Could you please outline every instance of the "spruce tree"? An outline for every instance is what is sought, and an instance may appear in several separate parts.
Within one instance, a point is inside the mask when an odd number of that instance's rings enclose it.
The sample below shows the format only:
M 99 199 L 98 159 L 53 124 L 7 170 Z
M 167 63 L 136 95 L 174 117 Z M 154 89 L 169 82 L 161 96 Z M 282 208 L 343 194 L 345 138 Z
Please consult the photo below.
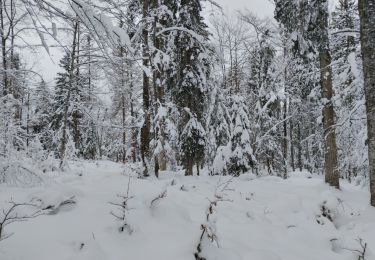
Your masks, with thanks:
M 243 98 L 235 94 L 231 99 L 231 107 L 230 112 L 231 116 L 230 129 L 231 135 L 228 143 L 224 146 L 219 147 L 214 161 L 213 174 L 220 174 L 237 176 L 248 172 L 255 167 L 256 160 L 253 154 L 252 143 L 251 123 L 248 115 L 250 114 Z
M 179 31 L 176 41 L 177 48 L 180 52 L 177 57 L 178 70 L 177 75 L 177 86 L 173 94 L 176 103 L 181 110 L 181 118 L 179 124 L 181 161 L 184 166 L 186 171 L 186 175 L 193 175 L 193 166 L 196 165 L 198 169 L 203 162 L 206 142 L 205 139 L 205 132 L 203 126 L 203 114 L 207 89 L 207 79 L 209 74 L 207 50 L 204 46 L 208 37 L 207 27 L 201 14 L 202 9 L 200 0 L 181 0 L 178 11 L 179 15 L 178 26 L 191 31 Z
M 364 120 L 358 120 L 358 118 L 365 118 L 366 113 L 364 104 L 365 100 L 363 86 L 362 59 L 360 51 L 359 34 L 355 32 L 359 30 L 359 19 L 356 1 L 352 0 L 340 0 L 332 14 L 331 35 L 332 64 L 334 85 L 336 94 L 335 101 L 336 114 L 338 123 L 337 129 L 338 137 L 337 141 L 338 145 L 339 167 L 342 177 L 346 177 L 350 181 L 358 175 L 366 175 L 368 168 L 363 162 L 367 160 L 367 151 L 364 139 L 366 125 Z
M 42 144 L 45 150 L 51 150 L 51 137 L 52 133 L 49 126 L 52 113 L 51 109 L 52 107 L 52 95 L 45 81 L 43 79 L 37 87 L 34 92 L 34 101 L 35 105 L 33 117 L 31 121 L 31 126 L 33 129 L 33 134 L 37 136 Z

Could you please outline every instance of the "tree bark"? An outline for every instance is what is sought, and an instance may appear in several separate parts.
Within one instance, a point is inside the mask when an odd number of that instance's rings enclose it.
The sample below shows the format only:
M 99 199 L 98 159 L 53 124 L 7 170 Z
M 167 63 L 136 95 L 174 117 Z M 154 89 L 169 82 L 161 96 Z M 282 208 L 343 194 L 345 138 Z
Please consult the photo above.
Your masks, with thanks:
M 284 104 L 284 108 L 283 119 L 284 120 L 283 125 L 283 148 L 284 166 L 284 176 L 283 176 L 286 180 L 288 172 L 288 137 L 287 120 L 287 116 L 288 110 L 287 103 L 287 99 L 286 99 Z
M 290 141 L 290 158 L 291 166 L 293 173 L 295 170 L 295 147 L 293 135 L 294 130 L 293 125 L 293 120 L 290 120 L 290 127 L 289 125 L 290 131 L 289 135 Z
M 76 96 L 79 97 L 80 93 L 79 92 L 79 87 L 80 73 L 80 65 L 79 67 L 80 61 L 80 25 L 78 21 L 75 34 L 76 32 L 76 38 L 75 42 L 76 48 L 75 52 L 76 52 L 75 56 L 76 62 L 75 61 L 76 67 L 77 68 L 71 67 L 72 70 L 76 69 L 75 75 L 74 80 L 75 78 L 75 83 L 74 81 L 75 86 L 73 87 L 72 85 L 72 91 L 74 90 Z M 75 147 L 79 152 L 80 149 L 80 126 L 79 128 L 80 122 L 80 113 L 76 104 L 75 106 L 74 111 L 72 115 L 73 127 L 73 139 Z M 76 103 L 79 100 L 75 100 Z
M 297 140 L 298 144 L 297 146 L 298 152 L 297 157 L 298 167 L 301 172 L 303 169 L 302 151 L 302 145 L 301 128 L 299 121 L 297 124 Z
M 149 156 L 150 131 L 150 88 L 149 77 L 145 70 L 143 73 L 143 102 L 144 122 L 141 131 L 141 156 L 144 168 L 143 174 L 145 177 L 149 176 L 147 164 L 147 160 Z M 148 68 L 149 66 L 148 30 L 146 21 L 148 17 L 149 5 L 149 0 L 143 0 L 143 17 L 146 23 L 142 32 L 143 38 L 143 65 L 144 69 Z
M 365 87 L 366 105 L 367 113 L 368 135 L 368 146 L 369 168 L 370 187 L 371 197 L 371 205 L 375 207 L 375 0 L 359 0 L 358 4 L 361 24 L 361 41 L 363 61 L 363 65 L 365 84 L 364 82 Z
M 6 53 L 7 53 L 6 49 L 7 37 L 5 34 L 6 30 L 5 29 L 4 12 L 5 7 L 4 0 L 0 0 L 0 24 L 1 28 L 0 32 L 1 38 L 2 58 L 3 76 L 3 95 L 6 96 L 9 92 L 7 68 L 8 68 L 7 61 Z
M 125 165 L 126 161 L 126 102 L 124 94 L 122 93 L 121 99 L 122 117 L 122 161 Z M 122 87 L 124 87 L 123 85 Z
M 320 78 L 321 90 L 324 103 L 323 114 L 324 141 L 325 145 L 325 181 L 330 185 L 339 189 L 339 173 L 337 167 L 337 152 L 335 128 L 334 109 L 332 101 L 333 94 L 332 77 L 331 57 L 329 44 L 328 25 L 328 0 L 318 0 L 319 7 L 318 19 L 320 36 L 319 41 Z
M 160 141 L 162 147 L 160 153 L 154 156 L 155 170 L 155 174 L 158 178 L 159 174 L 159 171 L 165 171 L 167 163 L 166 164 L 166 159 L 164 127 L 164 117 L 158 120 L 155 126 L 154 137 Z M 163 80 L 163 76 L 162 65 L 155 64 L 153 68 L 153 78 L 155 101 L 155 114 L 158 114 L 158 110 L 160 106 L 164 106 L 164 97 Z M 159 18 L 155 15 L 153 23 L 153 45 L 156 50 L 163 50 L 165 44 L 161 38 L 157 36 L 159 29 L 159 23 L 164 27 L 163 21 L 159 21 Z M 152 8 L 156 11 L 159 7 L 159 0 L 153 0 L 152 4 Z

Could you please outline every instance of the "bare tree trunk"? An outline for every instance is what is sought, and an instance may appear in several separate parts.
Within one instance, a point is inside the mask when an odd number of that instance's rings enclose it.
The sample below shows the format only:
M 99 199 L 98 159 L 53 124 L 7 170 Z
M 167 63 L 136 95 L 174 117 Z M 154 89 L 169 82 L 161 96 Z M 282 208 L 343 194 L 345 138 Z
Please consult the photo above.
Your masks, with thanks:
M 79 86 L 78 86 L 80 78 L 80 71 L 79 66 L 80 60 L 79 62 L 80 54 L 80 27 L 79 22 L 77 22 L 76 41 L 76 52 L 75 56 L 76 60 L 76 65 L 75 83 L 75 87 L 72 86 L 72 90 L 70 91 L 75 91 L 76 96 L 78 97 L 79 95 Z M 80 130 L 79 126 L 80 122 L 80 118 L 78 107 L 75 107 L 72 115 L 73 123 L 73 139 L 75 147 L 78 151 L 80 148 Z M 78 103 L 78 100 L 73 101 Z M 78 106 L 75 103 L 74 106 Z
M 124 94 L 122 93 L 121 101 L 122 113 L 122 149 L 122 162 L 125 163 L 126 163 L 126 103 Z
M 165 132 L 165 117 L 159 119 L 159 129 L 160 133 L 159 133 L 162 149 L 159 153 L 158 157 L 154 159 L 158 161 L 158 170 L 163 171 L 167 170 L 167 159 L 165 145 L 165 138 L 166 140 Z M 165 107 L 164 88 L 163 84 L 165 77 L 165 72 L 161 66 L 155 69 L 155 75 L 156 93 L 155 93 L 157 101 L 161 106 Z M 154 44 L 155 48 L 161 50 L 165 49 L 165 44 L 168 44 L 161 38 L 156 36 L 159 29 L 157 26 L 157 24 L 161 23 L 163 27 L 167 26 L 163 21 L 159 21 L 158 17 L 155 17 L 154 26 Z M 160 2 L 159 0 L 154 0 L 154 9 L 159 8 Z
M 319 14 L 318 20 L 320 31 L 319 53 L 320 67 L 320 77 L 322 96 L 324 100 L 323 117 L 324 136 L 325 146 L 325 181 L 330 185 L 339 189 L 339 173 L 337 167 L 337 152 L 335 128 L 334 110 L 332 100 L 333 95 L 331 59 L 329 43 L 328 28 L 328 0 L 319 0 Z
M 307 165 L 307 169 L 310 173 L 311 172 L 313 171 L 311 158 L 310 145 L 308 140 L 306 140 L 305 151 L 305 155 L 307 163 L 304 164 Z M 311 134 L 311 130 L 309 128 L 308 132 L 308 136 L 312 135 Z
M 187 161 L 186 164 L 185 176 L 193 176 L 193 168 L 194 164 L 193 159 L 189 156 L 186 161 Z
M 15 21 L 15 4 L 14 0 L 11 0 L 9 4 L 10 6 L 10 12 L 6 11 L 9 24 L 9 32 L 8 30 L 10 41 L 10 50 L 9 65 L 8 65 L 10 72 L 8 77 L 7 75 L 8 82 L 7 82 L 10 94 L 11 92 L 14 98 L 18 101 L 22 100 L 20 86 L 17 86 L 15 78 L 16 77 L 15 73 L 16 65 L 14 52 L 15 46 L 15 38 L 16 36 L 14 31 L 15 27 L 14 23 Z M 23 102 L 17 102 L 15 106 L 15 115 L 14 117 L 18 125 L 21 126 L 22 122 L 22 112 Z M 6 7 L 3 8 L 6 10 Z
M 290 140 L 290 149 L 291 153 L 290 156 L 291 166 L 293 173 L 295 170 L 295 146 L 294 142 L 295 144 L 293 137 L 293 130 L 294 130 L 293 126 L 293 122 L 291 119 L 290 124 L 290 134 L 289 132 L 290 138 L 289 136 Z
M 302 146 L 301 129 L 299 121 L 297 124 L 297 136 L 298 146 L 297 144 L 298 153 L 297 157 L 298 161 L 298 166 L 300 171 L 304 170 L 303 169 L 302 151 Z
M 145 71 L 143 73 L 143 104 L 144 120 L 143 125 L 141 131 L 141 156 L 144 168 L 143 174 L 145 177 L 149 176 L 147 164 L 147 160 L 149 156 L 150 131 L 150 100 L 149 77 Z M 149 67 L 149 63 L 148 32 L 147 25 L 145 25 L 142 33 L 143 35 L 143 66 L 145 69 Z M 149 11 L 149 0 L 143 0 L 143 17 L 145 21 L 147 20 Z
M 283 147 L 284 165 L 284 178 L 287 178 L 288 168 L 288 138 L 287 119 L 287 115 L 288 111 L 287 104 L 287 100 L 285 100 L 284 106 L 283 121 L 284 119 L 283 126 Z
M 5 34 L 6 32 L 5 27 L 5 23 L 4 18 L 5 20 L 4 14 L 5 10 L 5 5 L 4 0 L 0 0 L 0 24 L 1 28 L 0 31 L 1 41 L 2 55 L 2 59 L 3 79 L 3 94 L 4 96 L 8 94 L 9 90 L 7 69 L 8 69 L 6 53 L 7 53 L 6 49 L 7 37 Z
M 127 75 L 125 77 L 125 71 L 126 71 L 124 58 L 125 54 L 125 50 L 121 45 L 120 49 L 121 65 L 121 99 L 120 103 L 122 120 L 122 162 L 125 163 L 126 161 L 126 107 L 125 88 L 126 88 L 125 83 L 125 79 Z M 123 27 L 123 25 L 121 21 L 119 26 Z
M 131 96 L 130 106 L 130 111 L 132 119 L 133 117 L 132 124 L 132 159 L 133 163 L 136 163 L 137 161 L 137 151 L 138 147 L 137 136 L 137 131 L 134 125 L 134 119 L 136 115 L 135 116 L 134 107 L 133 101 Z M 133 84 L 132 81 L 131 84 Z
M 359 9 L 361 25 L 361 39 L 365 85 L 366 104 L 367 112 L 368 136 L 368 147 L 369 169 L 371 200 L 371 205 L 375 207 L 375 0 L 359 0 L 358 5 L 359 5 Z
M 27 133 L 26 140 L 26 145 L 28 148 L 30 141 L 29 141 L 30 139 L 30 125 L 29 127 L 30 123 L 30 90 L 28 87 L 27 98 L 27 110 L 26 127 L 26 135 Z

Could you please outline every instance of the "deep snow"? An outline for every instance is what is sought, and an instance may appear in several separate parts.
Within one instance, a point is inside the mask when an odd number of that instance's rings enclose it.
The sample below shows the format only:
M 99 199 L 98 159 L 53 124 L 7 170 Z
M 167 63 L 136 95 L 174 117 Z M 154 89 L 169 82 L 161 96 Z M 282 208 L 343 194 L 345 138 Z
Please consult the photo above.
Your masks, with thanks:
M 212 243 L 204 239 L 201 255 L 208 259 L 226 260 L 357 260 L 362 249 L 359 239 L 366 243 L 366 260 L 374 260 L 375 244 L 375 209 L 368 206 L 369 195 L 365 187 L 343 182 L 341 192 L 328 187 L 321 178 L 303 173 L 294 173 L 286 180 L 270 176 L 256 178 L 253 174 L 244 175 L 239 178 L 202 176 L 198 177 L 185 177 L 178 173 L 161 173 L 161 179 L 138 179 L 131 175 L 131 171 L 118 164 L 103 161 L 98 163 L 76 162 L 65 172 L 46 173 L 46 182 L 41 186 L 26 188 L 0 186 L 0 209 L 6 209 L 10 200 L 18 202 L 37 201 L 40 208 L 59 205 L 63 200 L 72 199 L 77 203 L 60 206 L 53 214 L 44 215 L 22 222 L 13 223 L 5 227 L 5 234 L 14 234 L 0 242 L 0 260 L 149 260 L 193 260 L 202 232 L 202 225 L 210 228 L 210 234 L 217 238 Z M 118 214 L 117 208 L 111 203 L 121 203 L 121 198 L 116 195 L 126 195 L 129 180 L 129 197 L 125 232 L 118 232 L 122 223 L 109 213 Z M 206 222 L 210 201 L 218 201 Z M 329 212 L 330 218 L 321 213 L 323 208 L 325 213 Z

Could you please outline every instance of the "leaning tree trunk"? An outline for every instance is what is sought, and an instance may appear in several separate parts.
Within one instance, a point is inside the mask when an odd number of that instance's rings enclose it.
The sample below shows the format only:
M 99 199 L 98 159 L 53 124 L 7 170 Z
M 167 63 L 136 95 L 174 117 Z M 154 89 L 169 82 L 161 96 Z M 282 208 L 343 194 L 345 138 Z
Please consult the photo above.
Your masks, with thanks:
M 365 90 L 367 114 L 368 134 L 368 145 L 369 167 L 370 186 L 371 196 L 371 205 L 375 207 L 375 0 L 359 0 L 359 10 L 361 25 L 361 39 L 365 85 Z
M 332 101 L 333 94 L 331 61 L 332 61 L 330 53 L 328 29 L 328 0 L 318 0 L 319 8 L 318 12 L 319 36 L 319 51 L 321 86 L 322 96 L 324 101 L 323 116 L 324 137 L 325 145 L 325 180 L 328 184 L 337 188 L 340 188 L 339 183 L 339 175 L 337 167 L 337 152 L 335 128 L 334 109 Z

